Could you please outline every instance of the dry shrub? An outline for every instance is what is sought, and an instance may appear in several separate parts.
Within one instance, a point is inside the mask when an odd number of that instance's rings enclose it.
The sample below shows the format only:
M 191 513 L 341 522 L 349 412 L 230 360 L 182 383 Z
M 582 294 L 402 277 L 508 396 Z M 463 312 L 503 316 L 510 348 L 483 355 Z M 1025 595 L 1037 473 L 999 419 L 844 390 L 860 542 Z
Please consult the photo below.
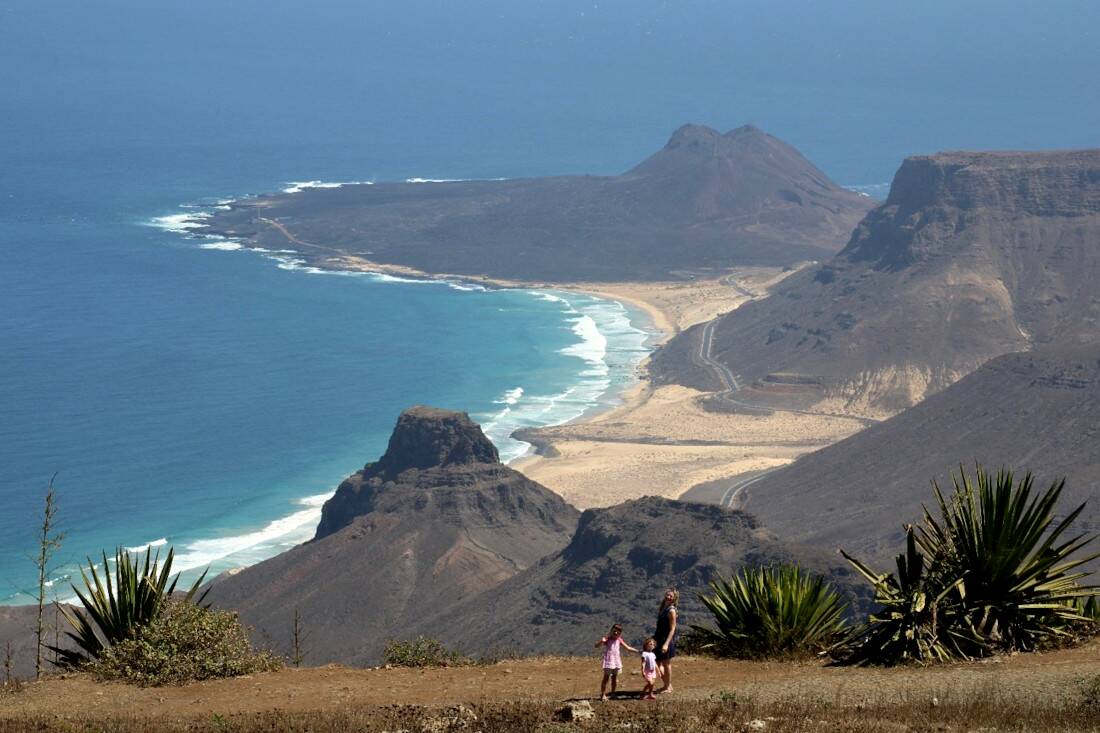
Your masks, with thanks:
M 184 601 L 169 602 L 157 619 L 130 638 L 112 645 L 91 668 L 101 678 L 151 686 L 175 684 L 275 670 L 282 667 L 282 661 L 269 653 L 253 650 L 246 631 L 234 613 L 206 608 Z

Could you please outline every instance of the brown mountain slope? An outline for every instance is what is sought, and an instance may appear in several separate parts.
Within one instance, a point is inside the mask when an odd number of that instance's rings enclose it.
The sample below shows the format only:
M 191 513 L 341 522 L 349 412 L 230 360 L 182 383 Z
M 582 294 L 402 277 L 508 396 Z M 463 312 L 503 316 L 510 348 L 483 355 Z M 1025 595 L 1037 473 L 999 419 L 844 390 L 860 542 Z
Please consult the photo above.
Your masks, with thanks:
M 837 555 L 780 541 L 748 514 L 711 505 L 682 502 L 655 497 L 648 497 L 607 508 L 584 511 L 577 532 L 568 546 L 495 588 L 430 618 L 425 626 L 444 639 L 465 649 L 503 649 L 526 653 L 586 653 L 613 622 L 623 623 L 625 639 L 636 645 L 654 631 L 657 604 L 665 588 L 676 587 L 681 591 L 680 609 L 684 624 L 708 622 L 710 617 L 696 597 L 719 574 L 730 576 L 742 567 L 792 562 L 825 575 L 861 607 L 866 603 L 866 588 Z
M 217 605 L 238 610 L 246 623 L 256 626 L 259 639 L 280 652 L 288 653 L 294 612 L 298 611 L 308 638 L 309 661 L 361 663 L 378 658 L 387 638 L 406 635 L 430 612 L 490 588 L 567 544 L 580 514 L 555 494 L 499 463 L 495 448 L 466 414 L 414 407 L 401 415 L 385 455 L 346 480 L 325 506 L 316 539 L 214 583 L 209 598 Z
M 722 318 L 713 329 L 712 357 L 729 367 L 747 387 L 740 397 L 762 402 L 803 389 L 806 403 L 826 399 L 833 408 L 881 414 L 900 410 L 939 390 L 995 356 L 1058 341 L 1095 340 L 1100 307 L 1100 150 L 1036 153 L 945 153 L 906 159 L 896 175 L 888 200 L 865 218 L 844 250 L 830 262 L 793 275 L 767 298 L 748 304 Z M 682 335 L 654 360 L 653 373 L 661 380 L 716 388 L 715 374 L 698 366 L 702 327 Z M 790 388 L 791 381 L 818 387 Z
M 940 393 L 890 419 L 834 445 L 804 457 L 749 486 L 741 506 L 786 538 L 832 549 L 840 546 L 884 564 L 901 549 L 902 523 L 920 519 L 922 503 L 931 503 L 930 479 L 950 487 L 948 473 L 962 463 L 972 470 L 975 460 L 992 469 L 1002 466 L 1035 473 L 1043 487 L 1063 475 L 1068 479 L 1061 510 L 1089 501 L 1077 524 L 1081 529 L 1100 533 L 1100 347 L 1055 348 L 998 357 Z
M 245 199 L 218 213 L 195 233 L 234 237 L 268 249 L 294 249 L 312 264 L 339 266 L 333 259 L 352 254 L 377 263 L 408 266 L 424 271 L 539 281 L 658 280 L 681 276 L 684 271 L 727 268 L 737 265 L 781 265 L 828 256 L 840 249 L 872 201 L 839 187 L 789 145 L 751 126 L 741 127 L 723 135 L 707 127 L 687 125 L 676 131 L 663 149 L 620 177 L 570 176 L 528 179 L 356 185 Z

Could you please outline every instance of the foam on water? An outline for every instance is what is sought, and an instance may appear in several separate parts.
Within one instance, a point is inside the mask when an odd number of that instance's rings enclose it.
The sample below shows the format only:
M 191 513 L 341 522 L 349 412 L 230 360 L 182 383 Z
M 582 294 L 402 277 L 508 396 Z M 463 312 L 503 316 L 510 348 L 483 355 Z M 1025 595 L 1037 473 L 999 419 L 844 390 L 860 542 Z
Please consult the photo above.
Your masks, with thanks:
M 540 300 L 559 303 L 570 329 L 578 340 L 559 352 L 583 360 L 585 366 L 578 373 L 578 381 L 560 393 L 538 394 L 519 388 L 508 390 L 495 402 L 506 405 L 500 411 L 476 416 L 486 434 L 498 448 L 503 462 L 508 463 L 528 453 L 532 445 L 512 436 L 519 429 L 560 425 L 577 419 L 595 410 L 607 409 L 621 402 L 620 394 L 637 378 L 637 367 L 649 352 L 646 345 L 651 334 L 631 321 L 631 312 L 620 303 L 573 293 L 538 291 L 527 291 Z
M 228 240 L 217 240 L 215 241 L 207 242 L 199 245 L 199 249 L 222 251 L 238 251 L 245 248 L 240 243 Z
M 300 544 L 312 537 L 320 520 L 323 503 L 333 495 L 329 492 L 298 499 L 297 504 L 303 508 L 289 515 L 273 521 L 260 529 L 224 537 L 209 539 L 199 539 L 184 543 L 175 560 L 173 567 L 180 571 L 198 570 L 210 567 L 213 574 L 229 568 L 251 564 L 277 553 L 283 549 Z
M 203 211 L 191 211 L 191 212 L 167 215 L 156 217 L 148 221 L 148 225 L 167 231 L 178 233 L 185 233 L 202 226 L 204 220 L 210 218 L 211 213 Z
M 843 186 L 847 189 L 868 197 L 881 201 L 887 198 L 891 185 L 889 181 L 880 183 L 853 185 Z
M 168 544 L 167 538 L 160 538 L 141 545 L 123 548 L 128 552 L 133 553 L 144 552 L 149 549 L 163 546 Z
M 356 181 L 334 182 L 328 182 L 320 180 L 312 180 L 310 181 L 298 181 L 288 182 L 288 186 L 282 189 L 282 193 L 298 193 L 304 190 L 312 188 L 328 189 L 329 188 L 338 188 L 349 185 L 372 185 L 374 181 Z

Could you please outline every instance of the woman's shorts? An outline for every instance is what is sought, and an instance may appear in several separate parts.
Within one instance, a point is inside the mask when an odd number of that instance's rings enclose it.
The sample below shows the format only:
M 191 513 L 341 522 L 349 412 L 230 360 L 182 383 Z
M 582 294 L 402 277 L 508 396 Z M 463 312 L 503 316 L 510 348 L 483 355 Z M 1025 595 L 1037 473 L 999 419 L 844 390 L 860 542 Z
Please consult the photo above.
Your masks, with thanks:
M 675 655 L 676 651 L 676 643 L 674 639 L 669 645 L 667 653 L 661 650 L 661 645 L 658 645 L 655 651 L 655 656 L 657 661 L 664 661 L 672 659 Z

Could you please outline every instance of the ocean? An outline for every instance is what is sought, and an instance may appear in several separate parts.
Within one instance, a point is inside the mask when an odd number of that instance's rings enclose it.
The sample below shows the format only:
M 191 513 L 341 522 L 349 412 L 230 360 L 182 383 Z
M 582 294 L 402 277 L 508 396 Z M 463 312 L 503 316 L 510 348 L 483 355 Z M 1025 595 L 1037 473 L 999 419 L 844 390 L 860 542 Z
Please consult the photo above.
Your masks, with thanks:
M 727 129 L 751 122 L 795 145 L 835 180 L 881 198 L 903 156 L 946 148 L 1095 147 L 1100 100 L 1079 90 L 1093 88 L 1095 8 L 1089 3 L 1058 2 L 1031 9 L 992 3 L 929 3 L 919 11 L 854 1 L 842 13 L 814 5 L 712 1 L 399 3 L 194 2 L 173 4 L 112 0 L 91 4 L 63 0 L 55 3 L 4 3 L 0 11 L 0 382 L 0 603 L 26 602 L 35 577 L 30 561 L 45 487 L 54 473 L 64 540 L 52 573 L 61 598 L 75 564 L 115 547 L 175 547 L 178 568 L 214 571 L 256 561 L 310 536 L 324 498 L 342 478 L 380 455 L 400 409 L 419 402 L 471 412 L 509 459 L 525 448 L 508 436 L 516 427 L 557 423 L 612 405 L 648 349 L 645 318 L 615 303 L 573 293 L 501 290 L 309 271 L 282 254 L 241 252 L 230 242 L 188 239 L 180 224 L 227 199 L 299 186 L 354 181 L 620 173 L 660 147 L 673 129 L 688 120 Z M 999 22 L 979 35 L 967 31 L 993 13 Z

